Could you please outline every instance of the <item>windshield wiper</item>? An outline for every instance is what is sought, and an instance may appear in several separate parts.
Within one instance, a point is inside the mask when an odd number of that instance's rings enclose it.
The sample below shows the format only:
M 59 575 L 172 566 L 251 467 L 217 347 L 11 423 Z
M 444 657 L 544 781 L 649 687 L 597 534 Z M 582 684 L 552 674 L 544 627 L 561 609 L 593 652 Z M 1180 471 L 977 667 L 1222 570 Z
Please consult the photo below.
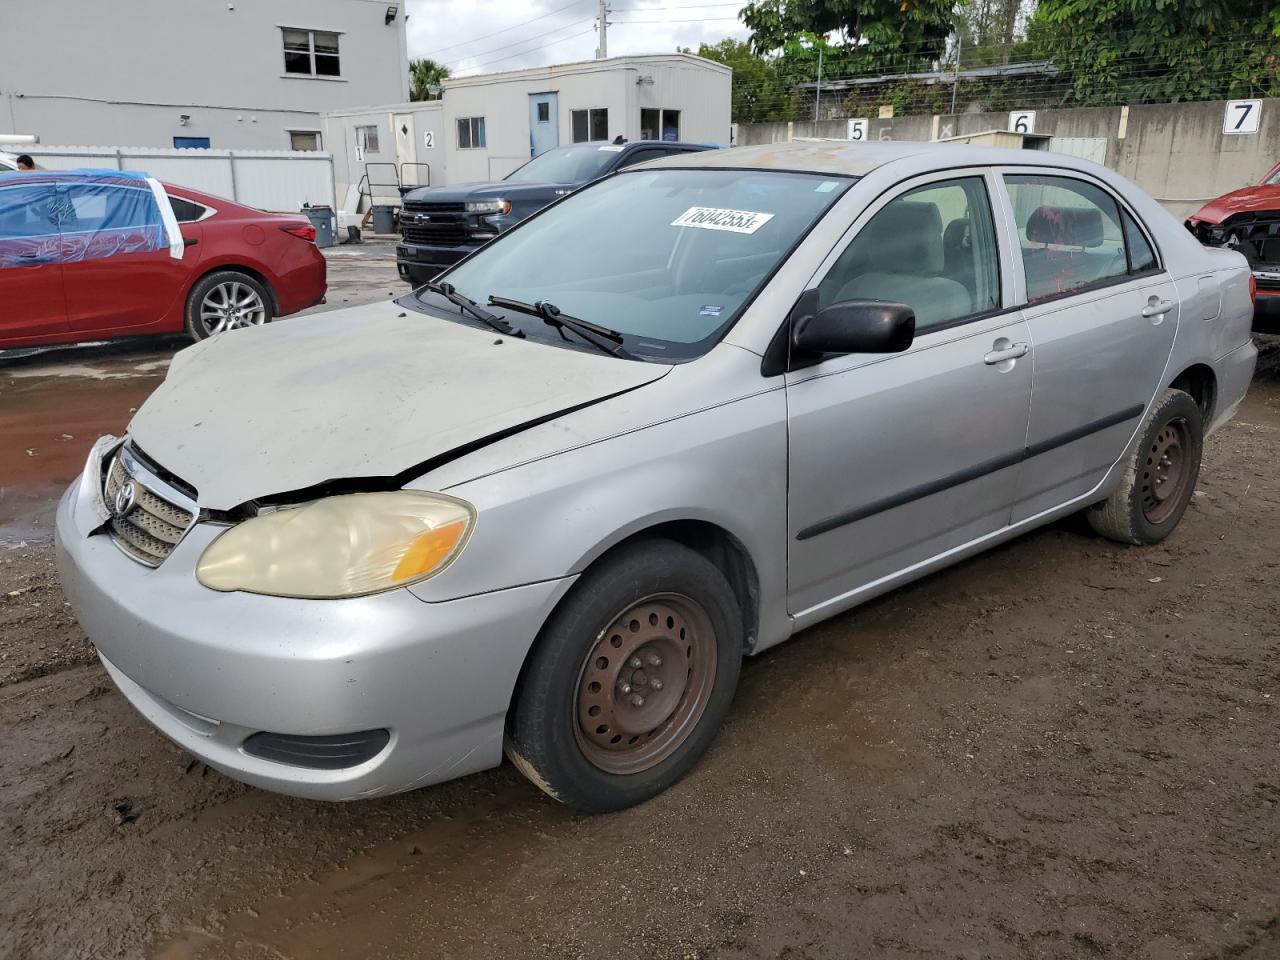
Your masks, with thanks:
M 513 327 L 500 317 L 490 312 L 457 291 L 453 285 L 447 282 L 439 283 L 432 281 L 417 289 L 426 289 L 443 297 L 460 308 L 465 313 L 498 332 L 519 338 L 525 337 L 525 333 Z M 419 291 L 415 290 L 416 297 Z
M 538 301 L 532 304 L 517 300 L 490 295 L 488 299 L 489 305 L 538 317 L 559 331 L 563 338 L 566 327 L 585 341 L 603 352 L 625 359 L 637 359 L 623 347 L 624 336 L 616 331 L 585 320 L 562 313 L 557 306 L 547 301 Z

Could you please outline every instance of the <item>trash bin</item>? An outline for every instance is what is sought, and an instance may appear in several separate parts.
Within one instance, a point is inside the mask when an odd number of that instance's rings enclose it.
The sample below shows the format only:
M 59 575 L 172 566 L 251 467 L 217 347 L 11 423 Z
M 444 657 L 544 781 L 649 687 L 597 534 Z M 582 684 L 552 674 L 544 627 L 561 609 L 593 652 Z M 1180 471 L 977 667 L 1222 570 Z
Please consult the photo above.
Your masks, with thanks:
M 373 215 L 373 233 L 383 235 L 396 234 L 395 219 L 395 207 L 391 205 L 374 205 L 372 209 Z
M 302 208 L 302 212 L 307 216 L 316 231 L 316 245 L 321 248 L 333 246 L 334 242 L 336 225 L 336 218 L 333 208 L 327 205 L 307 205 Z

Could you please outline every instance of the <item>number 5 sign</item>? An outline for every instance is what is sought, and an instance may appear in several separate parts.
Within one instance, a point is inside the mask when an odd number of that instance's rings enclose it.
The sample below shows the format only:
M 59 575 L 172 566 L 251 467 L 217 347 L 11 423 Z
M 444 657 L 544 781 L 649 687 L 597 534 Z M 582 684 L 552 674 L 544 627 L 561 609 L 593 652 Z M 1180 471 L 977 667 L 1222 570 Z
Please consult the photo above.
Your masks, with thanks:
M 863 119 L 849 119 L 847 122 L 847 139 L 854 141 L 865 141 L 868 139 L 869 127 L 869 119 L 861 118 Z
M 1034 133 L 1036 116 L 1036 111 L 1030 110 L 1014 111 L 1009 113 L 1008 129 L 1013 132 L 1022 133 Z
M 1244 100 L 1228 101 L 1225 108 L 1224 116 L 1223 133 L 1229 135 L 1257 134 L 1260 124 L 1261 100 Z

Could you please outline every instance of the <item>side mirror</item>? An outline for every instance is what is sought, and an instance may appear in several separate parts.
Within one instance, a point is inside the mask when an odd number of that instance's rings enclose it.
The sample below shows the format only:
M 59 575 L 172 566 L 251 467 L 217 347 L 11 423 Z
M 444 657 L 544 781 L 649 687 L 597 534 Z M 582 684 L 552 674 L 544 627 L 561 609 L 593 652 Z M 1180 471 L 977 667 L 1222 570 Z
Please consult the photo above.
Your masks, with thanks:
M 895 353 L 907 350 L 913 342 L 915 330 L 915 314 L 910 306 L 900 303 L 866 300 L 849 300 L 835 303 L 815 314 L 803 316 L 793 325 L 792 345 L 795 350 L 809 355 L 865 353 Z

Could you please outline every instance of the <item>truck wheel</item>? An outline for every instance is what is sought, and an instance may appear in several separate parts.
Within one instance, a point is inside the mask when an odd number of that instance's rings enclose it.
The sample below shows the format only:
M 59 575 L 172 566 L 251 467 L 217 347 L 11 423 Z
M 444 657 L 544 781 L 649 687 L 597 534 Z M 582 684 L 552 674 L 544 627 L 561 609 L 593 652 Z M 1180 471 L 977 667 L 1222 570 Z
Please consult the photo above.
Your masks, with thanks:
M 225 270 L 209 274 L 196 283 L 188 297 L 186 307 L 186 330 L 195 342 L 227 330 L 265 324 L 273 319 L 273 301 L 267 288 L 257 279 L 239 271 Z
M 589 569 L 545 626 L 519 683 L 508 724 L 506 752 L 518 769 L 544 791 L 572 808 L 593 813 L 616 811 L 644 801 L 669 787 L 692 768 L 714 738 L 726 714 L 737 684 L 743 652 L 743 621 L 733 591 L 719 569 L 697 552 L 671 541 L 654 539 L 627 548 Z
M 1122 463 L 1123 475 L 1120 485 L 1109 498 L 1085 512 L 1094 532 L 1119 542 L 1139 545 L 1154 544 L 1164 539 L 1176 528 L 1193 494 L 1200 467 L 1203 444 L 1203 423 L 1201 411 L 1192 397 L 1183 391 L 1168 388 L 1148 414 L 1136 443 Z

